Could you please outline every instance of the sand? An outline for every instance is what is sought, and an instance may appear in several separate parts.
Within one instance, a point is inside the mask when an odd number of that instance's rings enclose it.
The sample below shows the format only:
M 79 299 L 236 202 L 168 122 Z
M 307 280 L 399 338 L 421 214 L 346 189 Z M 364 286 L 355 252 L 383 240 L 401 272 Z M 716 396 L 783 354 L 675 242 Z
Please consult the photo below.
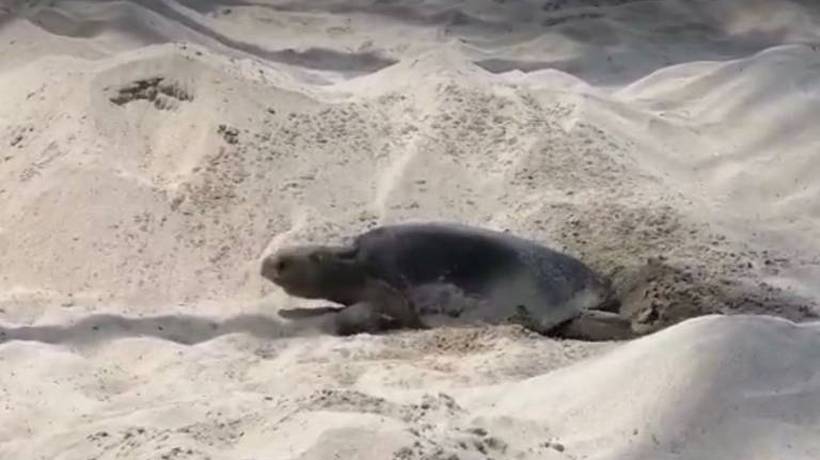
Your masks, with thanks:
M 5 459 L 684 459 L 820 459 L 820 182 L 820 129 L 820 7 L 807 1 L 629 1 L 625 0 L 473 1 L 3 1 L 0 8 L 0 458 Z M 289 297 L 259 276 L 259 261 L 279 246 L 301 242 L 337 242 L 378 224 L 425 220 L 453 221 L 513 232 L 575 255 L 613 280 L 636 327 L 651 333 L 635 341 L 591 343 L 548 339 L 514 326 L 443 327 L 420 332 L 332 337 L 278 318 L 276 310 L 315 303 Z

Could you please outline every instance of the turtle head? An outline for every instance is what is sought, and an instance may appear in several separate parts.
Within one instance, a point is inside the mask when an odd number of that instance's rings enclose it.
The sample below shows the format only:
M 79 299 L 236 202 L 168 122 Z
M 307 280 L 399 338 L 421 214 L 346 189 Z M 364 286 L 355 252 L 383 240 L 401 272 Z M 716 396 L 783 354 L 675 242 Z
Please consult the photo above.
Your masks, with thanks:
M 348 286 L 352 288 L 363 275 L 362 271 L 356 259 L 356 250 L 351 248 L 327 246 L 308 245 L 283 248 L 263 259 L 261 269 L 261 276 L 280 287 L 287 293 L 294 296 L 313 299 L 332 299 L 337 296 L 337 292 Z

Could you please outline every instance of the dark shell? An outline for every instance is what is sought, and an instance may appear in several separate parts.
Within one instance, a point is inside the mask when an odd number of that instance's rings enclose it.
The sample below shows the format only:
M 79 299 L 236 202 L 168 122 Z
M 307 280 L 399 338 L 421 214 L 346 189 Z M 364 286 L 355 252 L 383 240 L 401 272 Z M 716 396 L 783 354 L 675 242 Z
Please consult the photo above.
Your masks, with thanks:
M 456 301 L 444 314 L 493 323 L 509 321 L 525 323 L 540 330 L 545 330 L 576 315 L 580 309 L 594 308 L 610 297 L 608 286 L 598 275 L 578 260 L 532 241 L 501 232 L 455 224 L 433 223 L 385 225 L 359 235 L 354 241 L 358 258 L 371 274 L 409 293 L 418 304 L 421 297 L 429 298 L 419 305 L 422 314 L 432 312 L 423 309 L 441 304 L 441 292 L 457 292 L 474 302 Z

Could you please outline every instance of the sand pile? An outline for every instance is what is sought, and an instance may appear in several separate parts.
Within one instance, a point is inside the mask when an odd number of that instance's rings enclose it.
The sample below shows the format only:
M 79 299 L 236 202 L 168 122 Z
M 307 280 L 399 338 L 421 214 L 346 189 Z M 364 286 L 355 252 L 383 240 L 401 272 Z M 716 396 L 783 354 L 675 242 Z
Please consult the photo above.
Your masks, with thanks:
M 6 372 L 1 379 L 5 402 L 0 449 L 1 458 L 237 458 L 258 459 L 393 458 L 397 459 L 576 458 L 615 459 L 687 458 L 815 458 L 820 450 L 816 429 L 820 414 L 817 363 L 820 358 L 820 324 L 798 326 L 768 317 L 704 317 L 681 324 L 626 345 L 594 345 L 548 341 L 508 327 L 494 330 L 435 330 L 422 333 L 340 340 L 322 336 L 274 341 L 242 335 L 225 336 L 193 346 L 149 338 L 131 338 L 78 345 L 71 349 L 33 342 L 9 342 L 0 351 Z
M 808 1 L 605 1 L 345 2 L 61 1 L 0 4 L 0 356 L 0 458 L 10 458 L 442 458 L 817 458 L 820 384 L 817 323 L 794 324 L 820 315 L 820 203 L 817 190 L 820 102 L 820 9 Z M 378 224 L 430 218 L 511 230 L 577 256 L 613 279 L 635 324 L 659 332 L 632 343 L 594 344 L 546 340 L 513 327 L 443 329 L 340 339 L 292 327 L 275 316 L 277 309 L 310 303 L 288 297 L 258 276 L 260 257 L 281 245 L 307 241 L 335 242 Z M 712 313 L 764 314 L 769 316 L 694 317 Z

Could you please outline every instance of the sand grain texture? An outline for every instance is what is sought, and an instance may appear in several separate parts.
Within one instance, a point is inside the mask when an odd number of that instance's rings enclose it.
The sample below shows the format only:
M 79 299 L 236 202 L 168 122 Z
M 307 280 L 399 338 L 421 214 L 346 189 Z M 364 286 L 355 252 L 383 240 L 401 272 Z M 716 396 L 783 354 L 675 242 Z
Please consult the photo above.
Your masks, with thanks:
M 10 1 L 0 6 L 0 458 L 121 459 L 705 459 L 820 459 L 820 287 L 820 203 L 817 177 L 820 173 L 820 9 L 810 1 L 579 0 L 434 2 L 334 1 Z M 260 258 L 284 243 L 337 242 L 381 223 L 430 219 L 456 221 L 515 232 L 573 254 L 612 278 L 636 327 L 656 333 L 630 343 L 590 343 L 548 340 L 512 326 L 457 328 L 343 338 L 324 336 L 312 324 L 296 325 L 277 318 L 276 309 L 310 304 L 287 296 L 258 276 Z

